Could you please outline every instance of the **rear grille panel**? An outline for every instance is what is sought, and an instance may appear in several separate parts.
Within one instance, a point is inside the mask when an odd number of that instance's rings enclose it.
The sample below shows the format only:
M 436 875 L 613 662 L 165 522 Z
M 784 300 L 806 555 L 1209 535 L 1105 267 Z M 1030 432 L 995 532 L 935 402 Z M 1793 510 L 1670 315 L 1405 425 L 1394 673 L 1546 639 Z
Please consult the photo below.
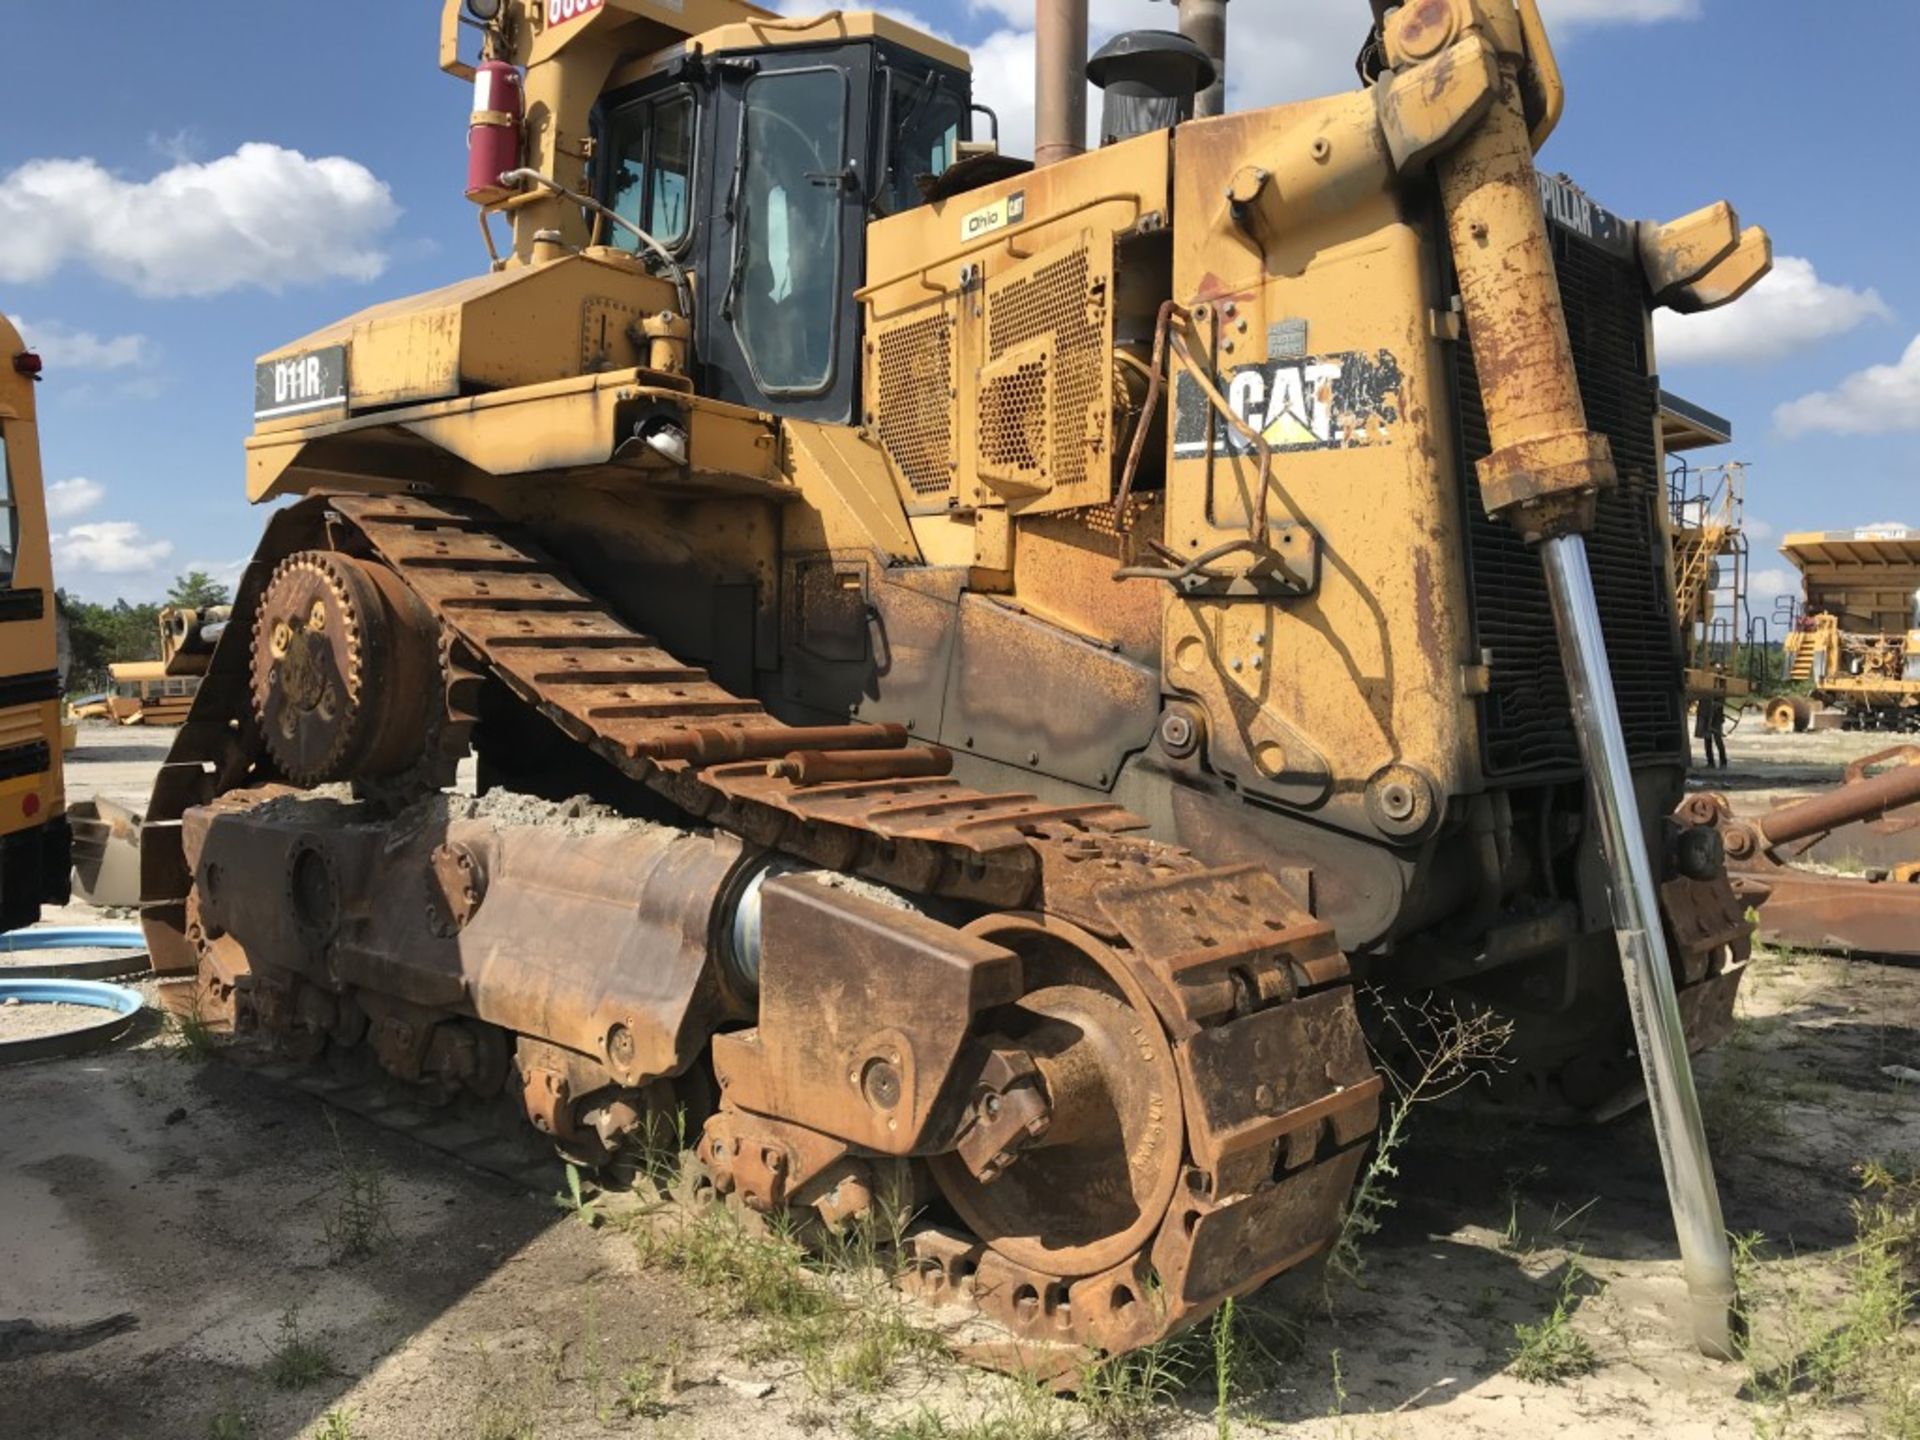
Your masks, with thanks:
M 1635 763 L 1684 762 L 1683 665 L 1666 578 L 1658 509 L 1662 496 L 1656 441 L 1656 396 L 1644 353 L 1643 283 L 1635 266 L 1556 226 L 1549 226 L 1588 425 L 1610 440 L 1620 483 L 1600 497 L 1597 521 L 1586 542 L 1629 756 Z M 1456 453 L 1463 482 L 1470 610 L 1476 648 L 1491 653 L 1491 686 L 1479 702 L 1483 772 L 1489 780 L 1514 783 L 1563 779 L 1579 773 L 1580 758 L 1540 561 L 1507 523 L 1487 518 L 1474 466 L 1490 448 L 1469 336 L 1455 346 Z

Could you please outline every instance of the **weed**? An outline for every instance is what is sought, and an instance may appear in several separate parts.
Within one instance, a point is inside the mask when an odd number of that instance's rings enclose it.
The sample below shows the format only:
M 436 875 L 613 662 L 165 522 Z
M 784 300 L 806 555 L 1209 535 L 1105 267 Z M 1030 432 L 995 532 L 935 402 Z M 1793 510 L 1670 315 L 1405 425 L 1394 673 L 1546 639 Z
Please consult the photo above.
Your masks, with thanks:
M 207 1440 L 250 1440 L 253 1430 L 250 1420 L 242 1413 L 235 1411 L 221 1411 L 210 1417 L 207 1428 Z
M 218 1049 L 219 1041 L 213 1028 L 202 1012 L 198 987 L 187 1010 L 170 1014 L 171 1028 L 181 1042 L 183 1058 L 206 1059 Z
M 1204 1343 L 1194 1331 L 1166 1338 L 1146 1347 L 1097 1361 L 1083 1370 L 1077 1392 L 1080 1409 L 1098 1432 L 1124 1440 L 1156 1434 L 1160 1412 L 1195 1382 L 1206 1363 Z
M 1863 1193 L 1852 1203 L 1856 1237 L 1843 1259 L 1844 1290 L 1837 1306 L 1811 1298 L 1806 1284 L 1789 1284 L 1772 1311 L 1772 1346 L 1750 1340 L 1747 1356 L 1750 1378 L 1747 1393 L 1760 1406 L 1756 1426 L 1767 1433 L 1785 1434 L 1793 1428 L 1798 1407 L 1859 1398 L 1877 1399 L 1882 1410 L 1879 1433 L 1903 1437 L 1920 1436 L 1920 1376 L 1903 1331 L 1916 1303 L 1916 1280 L 1920 1280 L 1920 1181 L 1881 1162 L 1858 1167 Z M 1735 1247 L 1737 1274 L 1755 1270 L 1759 1237 L 1738 1237 Z
M 1533 1383 L 1557 1384 L 1571 1377 L 1588 1374 L 1597 1368 L 1598 1358 L 1590 1343 L 1572 1326 L 1571 1315 L 1578 1298 L 1577 1287 L 1584 1274 L 1576 1259 L 1568 1258 L 1554 1306 L 1548 1316 L 1536 1324 L 1515 1324 L 1516 1343 L 1508 1367 L 1517 1377 Z
M 1409 1118 L 1417 1106 L 1447 1097 L 1500 1068 L 1514 1025 L 1490 1010 L 1463 1010 L 1453 1002 L 1400 1000 L 1373 992 L 1371 996 L 1381 1007 L 1392 1054 L 1376 1055 L 1376 1062 L 1393 1093 L 1371 1157 L 1351 1195 L 1329 1254 L 1324 1298 L 1330 1309 L 1335 1281 L 1357 1282 L 1365 1271 L 1361 1244 L 1380 1229 L 1383 1217 L 1396 1203 L 1386 1192 L 1389 1182 L 1399 1175 L 1393 1157 L 1406 1138 Z
M 572 1214 L 590 1228 L 597 1228 L 605 1218 L 600 1209 L 601 1196 L 585 1194 L 581 1172 L 575 1164 L 568 1162 L 564 1168 L 568 1188 L 566 1193 L 556 1193 L 552 1198 L 556 1207 Z
M 1507 1204 L 1507 1217 L 1500 1240 L 1501 1248 L 1510 1251 L 1519 1250 L 1522 1238 L 1521 1210 L 1528 1188 L 1546 1176 L 1545 1167 L 1537 1166 L 1508 1168 L 1503 1181 L 1503 1194 Z
M 484 1399 L 471 1416 L 470 1433 L 474 1440 L 537 1440 L 537 1426 L 534 1413 L 530 1407 L 520 1402 L 495 1396 Z
M 1215 1416 L 1218 1440 L 1231 1440 L 1232 1426 L 1229 1408 L 1232 1386 L 1234 1359 L 1234 1298 L 1229 1295 L 1215 1315 L 1211 1331 L 1216 1393 Z
M 803 1363 L 803 1370 L 816 1394 L 831 1398 L 846 1389 L 867 1396 L 884 1389 L 899 1366 L 913 1357 L 931 1358 L 947 1354 L 947 1346 L 938 1334 L 913 1324 L 891 1296 L 876 1296 L 832 1321 L 839 1334 L 830 1342 L 813 1345 L 811 1363 Z
M 1344 1382 L 1341 1361 L 1341 1351 L 1337 1347 L 1329 1352 L 1331 1374 L 1330 1379 L 1330 1398 L 1328 1410 L 1328 1418 L 1338 1418 L 1344 1414 L 1349 1395 Z
M 723 1206 L 671 1207 L 637 1228 L 636 1240 L 643 1262 L 656 1262 L 687 1276 L 701 1291 L 716 1296 L 733 1314 L 762 1321 L 764 1329 L 746 1351 L 748 1359 L 777 1355 L 795 1357 L 808 1384 L 817 1395 L 874 1394 L 885 1387 L 901 1363 L 946 1352 L 944 1340 L 914 1323 L 884 1281 L 907 1221 L 903 1212 L 881 1203 L 871 1218 L 827 1236 L 822 1253 L 811 1257 L 797 1241 L 785 1217 L 770 1219 L 763 1234 L 750 1231 L 736 1212 Z
M 304 1390 L 337 1372 L 330 1353 L 319 1343 L 305 1336 L 300 1329 L 297 1307 L 291 1307 L 283 1313 L 278 1326 L 278 1337 L 265 1368 L 265 1376 L 274 1387 L 284 1390 Z
M 626 1419 L 657 1419 L 668 1413 L 671 1408 L 670 1399 L 673 1387 L 671 1366 L 664 1366 L 652 1360 L 643 1360 L 622 1373 L 619 1379 L 619 1393 L 614 1402 L 614 1409 Z
M 644 1116 L 637 1139 L 630 1142 L 635 1177 L 649 1182 L 655 1190 L 667 1190 L 682 1171 L 688 1146 L 688 1113 L 681 1105 L 670 1118 L 656 1110 L 649 1110 Z
M 355 1162 L 347 1153 L 334 1117 L 328 1112 L 326 1118 L 339 1162 L 333 1214 L 324 1221 L 323 1232 L 330 1253 L 335 1262 L 369 1256 L 394 1237 L 390 1218 L 391 1202 L 384 1175 L 374 1162 Z
M 324 1413 L 314 1433 L 314 1440 L 354 1440 L 354 1435 L 351 1412 L 343 1408 L 334 1408 Z
M 854 1440 L 1068 1440 L 1076 1431 L 1074 1408 L 1050 1395 L 1042 1386 L 1015 1381 L 974 1418 L 950 1417 L 924 1404 L 909 1413 L 882 1420 L 857 1410 L 847 1417 L 847 1428 Z
M 1771 1073 L 1750 1047 L 1743 1028 L 1735 1031 L 1735 1041 L 1720 1059 L 1716 1073 L 1700 1097 L 1703 1124 L 1716 1149 L 1732 1153 L 1747 1153 L 1786 1134 L 1779 1110 L 1779 1099 Z

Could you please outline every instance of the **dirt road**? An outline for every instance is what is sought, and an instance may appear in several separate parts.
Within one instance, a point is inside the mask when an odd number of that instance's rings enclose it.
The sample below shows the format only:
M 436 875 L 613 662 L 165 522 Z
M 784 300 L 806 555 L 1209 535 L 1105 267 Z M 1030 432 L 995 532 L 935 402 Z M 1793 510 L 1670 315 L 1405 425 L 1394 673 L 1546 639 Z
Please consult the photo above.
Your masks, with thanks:
M 1680 1284 L 1651 1132 L 1638 1112 L 1597 1130 L 1539 1131 L 1468 1110 L 1416 1110 L 1380 1232 L 1362 1243 L 1363 1276 L 1325 1298 L 1316 1275 L 1298 1276 L 1239 1306 L 1223 1417 L 1211 1351 L 1158 1357 L 1190 1383 L 1180 1395 L 1136 1371 L 1085 1403 L 1054 1402 L 903 1340 L 851 1303 L 804 1327 L 736 1241 L 662 1242 L 659 1215 L 591 1226 L 552 1203 L 196 1051 L 151 1023 L 131 1048 L 0 1071 L 0 1436 L 32 1437 L 345 1437 L 850 1436 L 857 1440 L 1048 1440 L 1073 1435 L 1390 1437 L 1920 1435 L 1920 1373 L 1897 1326 L 1871 1326 L 1880 1295 L 1857 1238 L 1862 1165 L 1910 1166 L 1920 1151 L 1920 1102 L 1897 1067 L 1920 1070 L 1920 970 L 1775 955 L 1755 962 L 1735 1039 L 1700 1067 L 1730 1228 L 1760 1234 L 1745 1268 L 1756 1347 L 1744 1364 L 1704 1361 L 1682 1339 Z M 1516 1353 L 1562 1372 L 1557 1384 L 1515 1373 Z M 121 756 L 69 772 L 105 776 Z

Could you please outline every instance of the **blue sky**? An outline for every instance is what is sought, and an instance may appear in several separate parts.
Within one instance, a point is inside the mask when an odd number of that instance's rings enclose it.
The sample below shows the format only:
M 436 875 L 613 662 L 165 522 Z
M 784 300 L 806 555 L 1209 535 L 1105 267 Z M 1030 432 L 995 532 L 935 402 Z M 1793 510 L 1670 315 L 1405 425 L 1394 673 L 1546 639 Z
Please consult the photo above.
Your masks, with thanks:
M 249 426 L 254 355 L 365 305 L 476 273 L 484 263 L 472 210 L 461 197 L 467 92 L 435 69 L 438 6 L 431 0 L 335 0 L 325 6 L 200 0 L 167 9 L 164 24 L 104 24 L 100 5 L 10 5 L 7 127 L 0 131 L 0 309 L 21 318 L 50 363 L 42 395 L 45 462 L 54 493 L 60 582 L 91 598 L 151 597 L 188 565 L 230 572 L 252 547 L 262 516 L 244 505 L 241 442 Z M 1571 174 L 1599 201 L 1626 216 L 1668 218 L 1722 197 L 1774 234 L 1780 272 L 1732 310 L 1661 332 L 1667 384 L 1736 422 L 1737 442 L 1713 457 L 1753 461 L 1748 508 L 1759 590 L 1790 583 L 1771 545 L 1786 531 L 1920 518 L 1920 284 L 1909 91 L 1880 60 L 1920 50 L 1920 8 L 1903 0 L 1852 0 L 1815 10 L 1783 0 L 1543 0 L 1567 77 L 1570 111 L 1541 164 Z M 1361 0 L 1232 0 L 1233 104 L 1270 103 L 1345 87 L 1366 9 Z M 1010 141 L 1031 134 L 1031 0 L 909 0 L 894 7 L 975 50 L 979 90 L 1004 112 Z M 1093 0 L 1096 31 L 1171 22 L 1171 7 L 1153 0 Z

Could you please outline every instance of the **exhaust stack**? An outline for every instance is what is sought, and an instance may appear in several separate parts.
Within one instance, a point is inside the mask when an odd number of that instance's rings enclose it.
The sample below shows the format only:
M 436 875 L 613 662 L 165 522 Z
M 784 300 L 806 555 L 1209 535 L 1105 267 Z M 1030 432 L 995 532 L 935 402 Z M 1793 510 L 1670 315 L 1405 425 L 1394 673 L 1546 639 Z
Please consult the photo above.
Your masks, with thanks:
M 1086 152 L 1087 108 L 1088 0 L 1036 0 L 1035 166 L 1043 167 Z
M 1193 113 L 1197 119 L 1224 114 L 1226 70 L 1226 7 L 1229 0 L 1177 0 L 1179 32 L 1197 44 L 1213 65 L 1214 81 L 1200 91 L 1196 98 Z

